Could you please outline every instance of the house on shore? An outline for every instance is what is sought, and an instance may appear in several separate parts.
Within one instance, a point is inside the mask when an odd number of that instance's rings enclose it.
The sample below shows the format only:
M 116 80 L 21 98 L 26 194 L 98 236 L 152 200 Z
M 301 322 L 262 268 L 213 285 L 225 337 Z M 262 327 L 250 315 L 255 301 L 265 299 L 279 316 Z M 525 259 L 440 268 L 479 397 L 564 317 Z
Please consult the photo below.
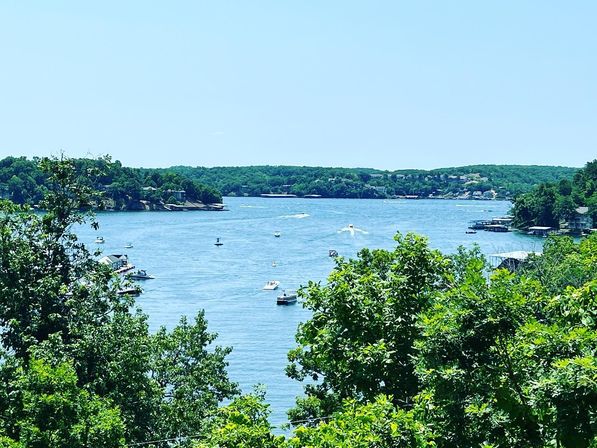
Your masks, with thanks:
M 570 231 L 574 233 L 581 233 L 585 230 L 593 228 L 593 221 L 591 216 L 589 213 L 589 207 L 579 207 L 575 209 L 573 216 L 567 223 L 567 226 Z
M 99 263 L 109 266 L 113 271 L 117 271 L 123 268 L 125 268 L 129 265 L 128 258 L 129 257 L 125 254 L 122 255 L 118 254 L 108 255 L 100 259 Z
M 166 190 L 166 193 L 173 197 L 176 201 L 182 202 L 186 201 L 186 191 L 184 190 L 175 190 L 170 189 Z

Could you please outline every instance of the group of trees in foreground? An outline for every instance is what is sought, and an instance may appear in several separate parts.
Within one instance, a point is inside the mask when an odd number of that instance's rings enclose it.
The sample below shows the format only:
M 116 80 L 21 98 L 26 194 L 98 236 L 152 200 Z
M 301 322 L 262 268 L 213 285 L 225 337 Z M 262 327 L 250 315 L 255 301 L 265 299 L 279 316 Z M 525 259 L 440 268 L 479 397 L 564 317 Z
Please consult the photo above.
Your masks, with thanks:
M 149 334 L 145 315 L 134 308 L 133 299 L 116 294 L 120 281 L 98 263 L 70 230 L 86 218 L 77 211 L 86 207 L 93 192 L 76 181 L 71 161 L 43 161 L 51 183 L 41 215 L 7 202 L 2 204 L 0 231 L 0 447 L 168 447 L 172 446 L 286 448 L 311 447 L 597 447 L 597 234 L 576 243 L 567 237 L 548 238 L 542 256 L 534 257 L 518 272 L 490 271 L 478 248 L 462 249 L 448 256 L 430 248 L 424 237 L 397 234 L 395 250 L 362 250 L 354 260 L 338 258 L 326 284 L 311 282 L 300 292 L 313 316 L 297 330 L 297 347 L 289 353 L 288 375 L 305 383 L 305 393 L 290 412 L 291 436 L 276 435 L 268 420 L 269 410 L 261 391 L 242 395 L 226 375 L 226 357 L 230 349 L 214 346 L 215 335 L 209 332 L 202 312 L 192 323 L 183 318 L 175 329 Z

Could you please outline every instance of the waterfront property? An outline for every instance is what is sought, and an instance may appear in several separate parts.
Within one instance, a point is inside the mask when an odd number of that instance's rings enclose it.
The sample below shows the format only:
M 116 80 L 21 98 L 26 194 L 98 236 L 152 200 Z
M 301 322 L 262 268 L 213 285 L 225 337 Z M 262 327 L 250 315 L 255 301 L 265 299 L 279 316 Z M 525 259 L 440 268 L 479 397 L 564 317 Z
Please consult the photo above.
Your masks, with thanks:
M 575 210 L 573 215 L 567 223 L 567 226 L 570 231 L 574 233 L 580 233 L 587 229 L 591 229 L 593 225 L 593 221 L 591 216 L 589 213 L 589 207 L 579 207 L 575 209 Z
M 124 269 L 126 270 L 130 269 L 130 265 L 128 260 L 128 256 L 125 254 L 122 255 L 118 254 L 111 254 L 113 255 L 108 255 L 100 259 L 99 263 L 110 266 L 111 269 L 117 272 Z

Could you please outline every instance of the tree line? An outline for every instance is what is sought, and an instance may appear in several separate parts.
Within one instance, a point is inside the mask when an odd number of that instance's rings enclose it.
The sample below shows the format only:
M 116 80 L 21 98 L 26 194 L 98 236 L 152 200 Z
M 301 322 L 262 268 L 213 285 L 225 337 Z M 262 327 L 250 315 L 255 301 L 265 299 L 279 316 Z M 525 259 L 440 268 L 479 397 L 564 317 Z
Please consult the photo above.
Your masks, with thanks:
M 202 311 L 191 321 L 183 318 L 174 329 L 148 333 L 147 317 L 135 307 L 133 298 L 116 294 L 122 281 L 98 262 L 72 231 L 85 222 L 97 227 L 92 215 L 83 213 L 96 193 L 78 177 L 73 160 L 40 160 L 40 168 L 47 177 L 48 191 L 41 204 L 48 213 L 36 214 L 27 207 L 4 201 L 0 208 L 0 446 L 13 447 L 228 447 L 287 448 L 310 447 L 384 448 L 397 447 L 597 447 L 597 234 L 577 242 L 567 237 L 549 237 L 542 256 L 531 256 L 519 271 L 491 270 L 477 246 L 447 255 L 431 248 L 424 237 L 396 234 L 394 250 L 362 250 L 354 260 L 339 257 L 326 283 L 310 282 L 299 292 L 312 316 L 297 329 L 296 347 L 289 352 L 288 376 L 304 383 L 304 392 L 288 415 L 293 429 L 289 436 L 276 435 L 268 421 L 269 409 L 262 390 L 242 395 L 226 373 L 228 348 L 215 345 L 216 335 L 209 332 Z
M 227 196 L 258 196 L 265 193 L 287 193 L 299 196 L 316 195 L 332 198 L 383 198 L 412 195 L 420 197 L 439 197 L 452 198 L 478 192 L 482 193 L 489 192 L 491 197 L 508 198 L 530 190 L 542 182 L 554 182 L 571 178 L 578 169 L 562 167 L 502 165 L 473 165 L 464 167 L 427 170 L 406 170 L 386 171 L 373 169 L 276 166 L 216 167 L 212 168 L 175 166 L 168 169 L 214 187 Z
M 103 193 L 104 202 L 96 204 L 118 210 L 139 209 L 141 199 L 152 205 L 162 203 L 181 203 L 180 197 L 175 196 L 175 191 L 185 191 L 185 198 L 191 201 L 200 201 L 206 204 L 221 203 L 223 198 L 217 190 L 170 170 L 164 170 L 123 167 L 120 161 L 113 161 L 109 156 L 95 159 L 72 159 L 73 166 L 81 181 L 86 183 L 95 190 Z M 48 191 L 48 174 L 39 168 L 41 159 L 35 157 L 31 160 L 24 157 L 6 157 L 0 161 L 0 196 L 18 204 L 38 205 Z
M 574 175 L 572 179 L 563 179 L 558 182 L 545 182 L 525 194 L 518 195 L 513 202 L 512 214 L 514 218 L 514 224 L 518 227 L 523 229 L 532 226 L 546 226 L 558 229 L 561 222 L 569 220 L 575 213 L 576 208 L 584 206 L 588 207 L 594 223 L 597 223 L 597 159 L 588 163 Z

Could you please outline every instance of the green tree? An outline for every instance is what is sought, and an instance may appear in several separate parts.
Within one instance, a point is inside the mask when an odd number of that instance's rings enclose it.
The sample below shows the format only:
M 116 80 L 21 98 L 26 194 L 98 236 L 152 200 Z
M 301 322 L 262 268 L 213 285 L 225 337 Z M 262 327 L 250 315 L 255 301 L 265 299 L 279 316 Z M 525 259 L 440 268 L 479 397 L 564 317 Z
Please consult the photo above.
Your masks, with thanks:
M 302 381 L 309 377 L 312 381 L 305 385 L 306 397 L 297 399 L 298 406 L 290 413 L 292 420 L 325 416 L 336 410 L 344 398 L 354 398 L 360 401 L 372 400 L 379 394 L 389 394 L 395 403 L 408 408 L 420 388 L 413 366 L 414 342 L 419 336 L 418 315 L 432 304 L 434 297 L 448 285 L 449 260 L 436 251 L 429 249 L 426 239 L 410 234 L 403 236 L 399 234 L 395 237 L 398 245 L 394 251 L 363 249 L 355 260 L 339 259 L 325 286 L 312 282 L 300 292 L 306 298 L 305 305 L 314 314 L 308 321 L 300 325 L 296 337 L 299 346 L 290 352 L 287 372 L 290 377 Z
M 569 239 L 559 238 L 549 242 L 545 261 L 534 260 L 519 275 L 497 270 L 488 281 L 482 269 L 470 269 L 460 284 L 441 295 L 434 306 L 425 312 L 421 320 L 423 337 L 417 341 L 418 374 L 422 385 L 418 403 L 426 423 L 435 428 L 436 444 L 441 447 L 460 446 L 537 446 L 587 447 L 596 442 L 597 430 L 595 408 L 597 404 L 595 358 L 597 336 L 595 320 L 595 271 L 597 264 L 591 240 L 581 249 Z M 572 272 L 546 284 L 547 276 L 569 264 L 576 264 L 585 273 Z M 569 280 L 582 283 L 578 288 L 569 285 Z M 564 253 L 557 257 L 553 257 L 561 249 Z
M 235 399 L 228 406 L 221 408 L 207 437 L 196 444 L 196 448 L 282 448 L 286 446 L 284 436 L 276 436 L 271 433 L 272 428 L 268 420 L 270 412 L 269 407 L 264 401 L 265 392 L 258 387 L 254 393 L 243 395 Z
M 133 312 L 134 299 L 117 294 L 122 281 L 106 267 L 98 263 L 72 231 L 73 226 L 85 223 L 87 216 L 79 211 L 97 201 L 92 186 L 94 166 L 84 180 L 77 173 L 72 160 L 44 160 L 40 162 L 48 174 L 49 191 L 43 203 L 46 213 L 42 215 L 33 213 L 29 209 L 5 202 L 1 204 L 0 227 L 0 339 L 4 352 L 0 352 L 0 367 L 8 366 L 10 358 L 20 362 L 26 374 L 33 353 L 44 353 L 44 358 L 72 363 L 76 376 L 76 384 L 90 394 L 113 404 L 122 418 L 126 443 L 137 442 L 204 430 L 208 419 L 216 412 L 218 403 L 237 394 L 237 386 L 227 378 L 225 357 L 231 349 L 212 347 L 216 335 L 207 332 L 207 323 L 200 313 L 193 325 L 184 320 L 170 334 L 163 329 L 156 335 L 149 335 L 146 316 L 139 311 Z M 0 384 L 0 395 L 21 394 L 8 381 Z M 9 416 L 4 423 L 14 428 L 16 416 L 7 412 L 0 399 L 1 416 Z
M 90 447 L 125 447 L 124 433 L 125 429 L 119 410 L 109 400 L 101 398 L 79 387 L 76 373 L 71 363 L 67 362 L 51 363 L 45 360 L 33 357 L 26 365 L 13 359 L 7 360 L 0 368 L 0 375 L 4 384 L 2 409 L 4 418 L 0 420 L 0 431 L 12 445 L 33 448 Z
M 435 446 L 433 442 L 431 432 L 415 415 L 412 411 L 406 411 L 396 407 L 388 397 L 380 396 L 370 403 L 361 404 L 353 400 L 346 400 L 341 409 L 331 417 L 320 422 L 316 426 L 310 427 L 301 426 L 295 429 L 294 435 L 288 442 L 288 448 L 316 447 L 323 448 L 343 447 L 348 448 L 419 448 Z

